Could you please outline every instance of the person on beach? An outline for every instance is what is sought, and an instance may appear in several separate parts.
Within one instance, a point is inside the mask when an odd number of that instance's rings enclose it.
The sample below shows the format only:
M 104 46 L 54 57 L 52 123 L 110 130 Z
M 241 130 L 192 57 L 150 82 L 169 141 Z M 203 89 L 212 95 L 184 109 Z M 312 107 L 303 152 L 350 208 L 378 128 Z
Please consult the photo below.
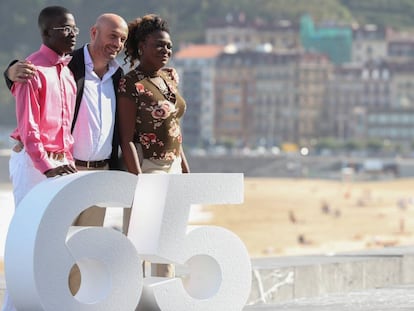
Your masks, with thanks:
M 76 105 L 71 130 L 74 138 L 73 153 L 77 170 L 95 170 L 122 169 L 118 154 L 119 146 L 116 105 L 118 84 L 123 72 L 116 58 L 123 49 L 128 33 L 128 24 L 121 16 L 111 13 L 106 13 L 99 16 L 90 30 L 90 42 L 72 53 L 72 59 L 69 64 L 69 68 L 73 72 L 77 85 Z M 37 72 L 36 65 L 23 61 L 19 61 L 9 67 L 5 73 L 7 84 L 12 85 L 13 81 L 24 82 Z M 105 209 L 101 207 L 90 207 L 81 213 L 74 222 L 73 226 L 103 226 L 105 217 Z M 70 276 L 70 287 L 73 294 L 77 292 L 80 282 L 80 275 L 75 266 Z
M 169 33 L 169 28 L 165 20 L 155 14 L 149 14 L 129 22 L 129 35 L 125 45 L 125 61 L 129 62 L 131 70 L 121 79 L 118 91 L 118 104 L 120 143 L 123 157 L 127 170 L 135 174 L 148 173 L 155 173 L 174 174 L 189 173 L 190 171 L 182 146 L 182 137 L 180 125 L 180 120 L 186 109 L 186 104 L 178 91 L 178 77 L 174 68 L 164 68 L 172 54 L 172 43 Z M 170 265 L 156 265 L 156 276 L 171 276 Z M 129 225 L 130 210 L 125 210 L 124 224 Z M 128 228 L 123 229 L 127 233 Z
M 17 127 L 11 135 L 16 142 L 11 155 L 9 165 L 15 203 L 17 208 L 22 199 L 34 186 L 47 178 L 74 173 L 77 172 L 71 150 L 74 140 L 70 130 L 75 105 L 76 91 L 76 85 L 73 75 L 67 66 L 71 58 L 68 54 L 73 51 L 76 44 L 76 38 L 79 32 L 73 15 L 65 8 L 58 6 L 51 6 L 43 9 L 38 16 L 38 24 L 41 33 L 42 43 L 39 50 L 30 55 L 27 59 L 37 67 L 36 73 L 24 83 L 15 83 L 11 90 L 16 102 L 16 109 Z M 6 290 L 3 311 L 12 311 L 16 310 Z

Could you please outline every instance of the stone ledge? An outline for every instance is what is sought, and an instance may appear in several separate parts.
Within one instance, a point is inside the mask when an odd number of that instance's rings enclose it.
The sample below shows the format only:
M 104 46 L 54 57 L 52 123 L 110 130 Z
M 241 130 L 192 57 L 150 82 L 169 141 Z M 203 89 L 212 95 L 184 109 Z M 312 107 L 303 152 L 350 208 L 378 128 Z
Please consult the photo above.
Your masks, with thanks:
M 272 304 L 301 298 L 316 297 L 334 293 L 340 293 L 385 287 L 401 284 L 407 284 L 414 283 L 414 246 L 406 247 L 389 248 L 349 253 L 342 253 L 331 256 L 317 255 L 252 259 L 253 270 L 252 275 L 252 290 L 248 301 L 248 305 Z

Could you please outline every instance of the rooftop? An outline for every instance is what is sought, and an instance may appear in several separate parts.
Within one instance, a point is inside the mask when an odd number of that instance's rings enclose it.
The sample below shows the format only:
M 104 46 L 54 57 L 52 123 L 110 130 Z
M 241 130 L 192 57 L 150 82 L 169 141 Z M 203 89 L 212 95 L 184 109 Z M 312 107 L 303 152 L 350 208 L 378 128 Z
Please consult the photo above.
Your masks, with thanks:
M 201 44 L 195 45 L 194 43 L 194 45 L 190 45 L 182 49 L 176 53 L 175 54 L 175 58 L 178 59 L 187 59 L 192 58 L 196 59 L 205 58 L 212 58 L 216 57 L 222 53 L 224 49 L 224 46 L 220 45 L 205 44 Z

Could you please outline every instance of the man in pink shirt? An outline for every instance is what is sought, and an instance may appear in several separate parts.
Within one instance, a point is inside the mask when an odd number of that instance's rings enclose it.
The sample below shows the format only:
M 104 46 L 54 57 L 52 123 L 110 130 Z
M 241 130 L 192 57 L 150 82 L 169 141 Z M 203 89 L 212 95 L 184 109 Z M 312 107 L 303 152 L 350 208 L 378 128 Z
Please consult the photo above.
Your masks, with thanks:
M 76 43 L 76 37 L 79 31 L 76 27 L 73 15 L 63 8 L 54 6 L 43 9 L 39 16 L 38 22 L 42 37 L 43 43 L 38 51 L 26 58 L 36 65 L 38 69 L 37 74 L 26 83 L 15 83 L 12 88 L 12 92 L 15 97 L 16 105 L 17 128 L 11 135 L 18 143 L 15 147 L 10 160 L 10 170 L 15 194 L 16 206 L 27 192 L 36 184 L 47 177 L 52 177 L 76 172 L 71 151 L 73 140 L 71 133 L 71 126 L 76 95 L 76 85 L 72 74 L 67 65 L 71 58 L 65 54 L 72 52 Z
M 25 83 L 15 83 L 12 88 L 12 92 L 15 97 L 16 105 L 17 128 L 11 135 L 17 142 L 10 158 L 10 176 L 12 181 L 14 198 L 16 207 L 27 193 L 37 184 L 47 178 L 76 172 L 71 150 L 73 143 L 73 138 L 71 134 L 71 127 L 76 95 L 76 85 L 73 75 L 67 66 L 71 58 L 65 54 L 73 51 L 79 30 L 76 26 L 74 17 L 67 9 L 57 6 L 51 6 L 43 9 L 39 14 L 38 21 L 43 43 L 38 51 L 30 55 L 27 59 L 37 66 L 37 73 Z M 3 311 L 15 311 L 15 309 L 6 291 Z

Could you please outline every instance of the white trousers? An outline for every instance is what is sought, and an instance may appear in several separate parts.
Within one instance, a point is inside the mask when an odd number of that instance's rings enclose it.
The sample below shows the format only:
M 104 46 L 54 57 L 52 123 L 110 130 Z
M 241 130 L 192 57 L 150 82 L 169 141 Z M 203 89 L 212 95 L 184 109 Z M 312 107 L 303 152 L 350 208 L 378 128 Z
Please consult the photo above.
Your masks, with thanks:
M 13 192 L 15 203 L 15 207 L 17 207 L 25 195 L 36 185 L 47 178 L 47 177 L 35 168 L 32 161 L 26 151 L 24 149 L 19 152 L 12 151 L 9 163 L 10 178 L 12 182 L 13 188 Z
M 13 187 L 13 193 L 15 205 L 16 209 L 26 194 L 36 185 L 47 178 L 44 174 L 35 168 L 31 159 L 24 148 L 19 152 L 12 151 L 9 162 L 9 172 Z M 5 293 L 2 311 L 17 311 L 12 302 L 11 298 L 6 288 Z M 57 167 L 69 163 L 65 158 L 61 161 L 50 159 Z
M 182 169 L 181 164 L 182 160 L 181 157 L 178 157 L 173 161 L 151 160 L 147 159 L 143 159 L 141 166 L 142 173 L 153 174 L 180 174 L 182 173 Z

